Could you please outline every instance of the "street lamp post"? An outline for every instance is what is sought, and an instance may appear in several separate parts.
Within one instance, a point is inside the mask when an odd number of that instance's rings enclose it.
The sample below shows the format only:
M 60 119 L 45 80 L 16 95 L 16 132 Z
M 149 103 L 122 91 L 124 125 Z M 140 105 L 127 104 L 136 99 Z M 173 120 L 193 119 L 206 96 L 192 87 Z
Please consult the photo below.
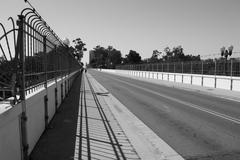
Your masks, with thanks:
M 223 46 L 220 50 L 221 54 L 221 56 L 225 58 L 224 65 L 224 71 L 227 76 L 227 58 L 232 55 L 233 47 L 232 45 L 227 48 L 229 49 L 227 49 L 224 47 Z

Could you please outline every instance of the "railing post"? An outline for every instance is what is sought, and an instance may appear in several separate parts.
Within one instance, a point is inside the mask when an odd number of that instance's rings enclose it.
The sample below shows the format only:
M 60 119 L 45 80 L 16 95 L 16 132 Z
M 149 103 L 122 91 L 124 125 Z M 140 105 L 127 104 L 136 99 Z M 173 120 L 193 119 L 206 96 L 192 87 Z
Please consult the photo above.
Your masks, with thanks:
M 191 60 L 191 85 L 192 83 L 192 77 L 193 79 L 192 72 L 192 66 L 193 68 L 192 64 L 193 65 Z
M 25 33 L 25 17 L 22 15 L 18 15 L 19 19 L 17 22 L 18 27 L 19 27 L 17 43 L 17 51 L 19 55 L 20 61 L 18 67 L 18 74 L 19 86 L 20 98 L 22 106 L 21 121 L 20 119 L 21 129 L 21 141 L 22 155 L 22 159 L 24 160 L 28 160 L 28 151 L 29 147 L 27 135 L 27 122 L 26 105 L 25 86 L 25 54 L 26 50 L 25 45 L 26 40 Z
M 61 104 L 63 101 L 63 73 L 64 75 L 63 70 L 63 65 L 62 67 L 63 63 L 62 64 L 63 60 L 63 56 L 61 52 L 60 54 L 60 68 L 61 78 L 61 82 L 60 80 L 61 86 L 60 84 L 61 88 Z
M 47 56 L 47 51 L 46 40 L 46 36 L 43 36 L 43 45 L 44 61 L 44 65 L 45 79 L 44 86 L 46 93 L 46 95 L 44 97 L 44 112 L 45 116 L 44 114 L 45 122 L 45 128 L 47 128 L 48 124 L 48 118 L 49 120 L 48 111 L 48 92 L 47 87 L 48 77 L 47 73 L 48 75 L 48 68 L 47 59 L 48 61 Z
M 174 61 L 174 63 L 174 82 L 176 82 L 176 73 L 175 66 L 176 68 L 175 63 Z
M 167 78 L 169 82 L 169 63 L 167 63 L 167 67 L 168 73 Z
M 59 66 L 58 62 L 59 64 L 59 59 L 58 57 L 57 64 L 55 64 L 56 68 L 55 68 L 57 71 L 56 70 L 55 81 L 56 86 L 55 91 L 55 112 L 57 112 L 58 102 L 58 83 L 57 85 L 58 73 L 59 68 L 58 64 Z M 54 52 L 55 50 L 55 55 L 57 51 L 57 46 L 55 44 Z
M 182 64 L 182 84 L 184 80 L 183 79 L 184 78 L 183 73 L 183 62 L 180 64 Z
M 47 78 L 48 80 L 47 75 L 47 69 L 48 71 L 47 66 L 47 53 L 46 40 L 46 36 L 43 36 L 43 46 L 44 60 L 44 65 L 45 79 L 44 86 L 47 91 Z
M 230 90 L 234 89 L 233 88 L 233 78 L 232 80 L 233 73 L 232 75 L 233 69 L 233 60 L 231 58 L 231 71 L 230 75 L 231 73 L 231 77 Z
M 182 66 L 182 74 L 183 72 L 183 62 L 181 62 Z
M 201 86 L 203 86 L 203 80 L 204 82 L 203 75 L 203 60 L 202 63 L 202 68 L 201 66 L 202 70 L 201 68 L 202 79 L 201 82 Z
M 163 62 L 162 65 L 162 81 L 163 79 L 163 70 L 164 72 L 163 67 Z
M 214 76 L 215 74 L 214 81 L 214 88 L 218 87 L 217 86 L 217 80 L 216 76 L 217 64 L 216 59 L 215 61 L 214 65 L 215 63 L 214 70 Z

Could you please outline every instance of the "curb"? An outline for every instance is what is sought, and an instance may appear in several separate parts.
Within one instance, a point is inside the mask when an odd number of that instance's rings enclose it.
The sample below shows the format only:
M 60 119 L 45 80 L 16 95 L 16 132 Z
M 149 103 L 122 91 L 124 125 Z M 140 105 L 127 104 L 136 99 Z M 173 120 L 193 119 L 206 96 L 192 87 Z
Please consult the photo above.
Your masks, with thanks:
M 159 137 L 148 127 L 132 113 L 116 98 L 111 94 L 109 93 L 108 96 L 103 96 L 103 98 L 106 103 L 109 107 L 114 116 L 117 120 L 133 146 L 140 157 L 141 159 L 146 160 L 183 160 L 183 157 L 180 155 L 174 150 L 163 140 Z M 106 93 L 108 92 L 106 89 L 91 76 L 91 80 L 94 87 L 97 91 L 99 90 Z

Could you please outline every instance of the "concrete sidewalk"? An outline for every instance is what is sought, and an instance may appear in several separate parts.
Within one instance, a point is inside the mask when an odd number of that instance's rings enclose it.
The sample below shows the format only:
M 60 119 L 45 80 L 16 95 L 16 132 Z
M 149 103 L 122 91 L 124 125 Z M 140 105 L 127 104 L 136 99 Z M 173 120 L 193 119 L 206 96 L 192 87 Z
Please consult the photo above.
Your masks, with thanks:
M 81 76 L 78 76 L 73 83 L 73 85 L 68 95 L 59 108 L 56 114 L 50 123 L 48 128 L 43 134 L 40 138 L 38 142 L 32 152 L 30 156 L 30 160 L 69 160 L 74 158 L 74 153 L 76 133 L 77 120 L 78 116 L 78 111 L 80 94 L 81 80 Z
M 89 74 L 84 73 L 81 79 L 81 76 L 77 77 L 73 86 L 68 96 L 64 101 L 59 110 L 49 125 L 49 129 L 44 132 L 31 154 L 30 157 L 31 160 L 51 160 L 55 159 L 62 160 L 72 159 L 76 160 L 81 159 L 98 159 L 102 160 L 109 159 L 126 159 L 167 160 L 180 160 L 184 159 L 162 140 L 114 97 Z
M 67 98 L 65 99 L 58 112 L 49 125 L 49 129 L 44 132 L 31 154 L 30 157 L 31 160 L 63 160 L 72 159 L 76 160 L 85 159 L 102 159 L 100 160 L 125 159 L 136 160 L 140 158 L 131 144 L 107 105 L 103 100 L 101 96 L 106 96 L 105 92 L 101 94 L 99 90 L 96 94 L 94 88 L 90 88 L 92 78 L 87 79 L 87 75 L 83 74 L 82 78 L 78 77 L 75 82 Z

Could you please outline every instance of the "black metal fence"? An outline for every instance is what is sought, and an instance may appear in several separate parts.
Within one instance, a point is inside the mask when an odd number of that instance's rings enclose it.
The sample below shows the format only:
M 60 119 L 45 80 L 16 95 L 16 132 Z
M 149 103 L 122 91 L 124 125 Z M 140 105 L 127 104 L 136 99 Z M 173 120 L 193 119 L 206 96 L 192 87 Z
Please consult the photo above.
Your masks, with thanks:
M 116 69 L 127 70 L 133 70 L 150 71 L 163 72 L 180 73 L 195 74 L 214 75 L 235 76 L 240 76 L 240 60 L 232 59 L 230 60 L 210 60 L 206 61 L 188 62 L 179 62 L 163 63 L 143 64 L 123 65 L 117 66 Z
M 14 97 L 15 104 L 18 100 L 18 95 L 20 96 L 19 100 L 25 98 L 26 93 L 34 91 L 40 86 L 48 85 L 46 84 L 52 80 L 56 80 L 70 74 L 72 72 L 81 68 L 81 66 L 69 51 L 68 46 L 64 45 L 60 39 L 49 26 L 33 8 L 25 8 L 18 17 L 16 28 L 13 18 L 8 18 L 12 24 L 12 29 L 6 31 L 5 27 L 0 23 L 3 34 L 0 38 L 0 100 L 5 100 L 10 97 Z

